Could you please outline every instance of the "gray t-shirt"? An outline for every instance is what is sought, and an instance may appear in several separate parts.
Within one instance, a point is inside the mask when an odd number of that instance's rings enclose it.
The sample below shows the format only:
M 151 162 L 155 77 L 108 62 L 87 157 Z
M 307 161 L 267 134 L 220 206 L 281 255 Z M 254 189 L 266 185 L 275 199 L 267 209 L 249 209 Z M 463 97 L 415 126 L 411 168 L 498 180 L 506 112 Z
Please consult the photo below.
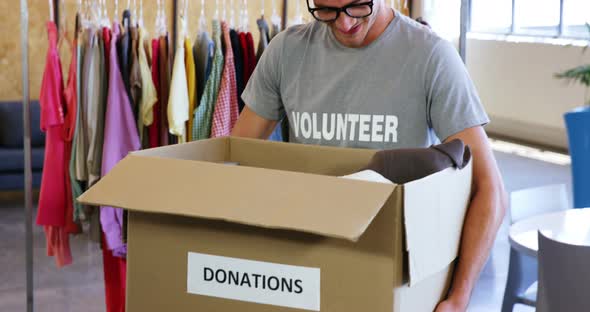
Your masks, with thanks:
M 287 116 L 290 126 L 290 141 L 299 143 L 379 149 L 409 148 L 426 147 L 470 127 L 484 125 L 489 122 L 472 81 L 455 48 L 424 26 L 397 12 L 396 16 L 381 36 L 364 48 L 348 48 L 338 42 L 327 24 L 316 22 L 292 27 L 279 34 L 270 42 L 244 92 L 242 98 L 252 111 L 267 119 L 279 120 Z

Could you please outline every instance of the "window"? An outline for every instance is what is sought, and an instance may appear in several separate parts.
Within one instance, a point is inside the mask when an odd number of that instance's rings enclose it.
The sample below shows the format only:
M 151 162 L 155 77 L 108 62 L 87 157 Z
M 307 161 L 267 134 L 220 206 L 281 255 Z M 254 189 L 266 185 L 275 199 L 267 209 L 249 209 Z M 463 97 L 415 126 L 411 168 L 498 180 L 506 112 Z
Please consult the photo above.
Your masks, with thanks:
M 508 33 L 511 31 L 512 17 L 512 0 L 472 0 L 471 11 L 471 30 L 479 32 Z
M 586 28 L 586 23 L 590 23 L 590 0 L 565 0 L 564 7 L 564 35 L 573 37 L 582 38 L 588 38 L 590 33 L 590 29 Z
M 560 14 L 560 0 L 517 0 L 515 3 L 515 9 L 514 32 L 518 34 L 536 35 L 543 36 L 559 36 Z
M 590 23 L 590 0 L 471 0 L 471 31 L 476 32 L 534 36 L 557 37 L 565 37 L 581 39 L 590 39 L 590 32 L 585 23 Z

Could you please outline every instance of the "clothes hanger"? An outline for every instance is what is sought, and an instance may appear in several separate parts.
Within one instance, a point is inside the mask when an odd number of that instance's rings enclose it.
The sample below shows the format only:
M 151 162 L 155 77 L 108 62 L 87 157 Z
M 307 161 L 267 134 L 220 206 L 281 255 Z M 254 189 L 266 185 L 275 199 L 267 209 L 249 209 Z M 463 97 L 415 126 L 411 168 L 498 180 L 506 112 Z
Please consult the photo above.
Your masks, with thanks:
M 248 5 L 247 0 L 243 0 L 243 5 L 244 9 L 243 14 L 243 21 L 242 19 L 243 25 L 243 32 L 248 32 L 249 28 L 249 22 L 248 9 Z
M 160 17 L 161 13 L 161 0 L 157 0 L 156 3 L 157 8 L 156 9 L 156 13 L 154 21 L 154 25 L 155 35 L 159 37 L 162 32 L 161 19 Z
M 244 28 L 245 8 L 245 0 L 242 0 L 241 3 L 240 10 L 239 8 L 238 24 L 238 28 L 240 32 L 244 32 Z
M 86 28 L 86 24 L 85 5 L 85 1 L 79 0 L 78 1 L 78 13 L 79 17 L 80 29 L 78 30 L 82 30 Z
M 106 0 L 102 0 L 103 16 L 103 27 L 107 27 L 107 29 L 110 25 L 111 24 L 110 17 L 107 10 Z
M 91 27 L 91 5 L 90 0 L 86 0 L 84 1 L 83 10 L 83 19 L 84 23 L 83 25 L 84 29 L 87 29 Z
M 271 23 L 276 26 L 280 28 L 281 22 L 281 18 L 278 14 L 277 11 L 276 0 L 272 0 L 272 8 Z
M 231 29 L 235 29 L 235 13 L 234 4 L 234 0 L 230 0 L 230 17 L 229 26 Z
M 101 27 L 102 27 L 104 20 L 102 2 L 102 0 L 97 0 L 95 1 L 97 16 L 98 26 Z
M 216 1 L 215 4 L 215 16 L 214 14 L 215 19 L 219 20 L 220 13 L 219 12 L 219 0 L 214 0 Z
M 115 5 L 113 19 L 113 23 L 118 23 L 119 6 L 119 0 L 115 0 Z
M 295 3 L 295 9 L 296 13 L 295 17 L 292 22 L 292 25 L 296 25 L 303 24 L 303 19 L 301 11 L 301 9 L 299 1 L 294 1 Z
M 182 30 L 181 39 L 186 37 L 188 33 L 188 0 L 184 0 L 184 7 L 181 16 Z M 182 44 L 182 40 L 178 40 L 179 44 Z
M 261 0 L 261 18 L 264 19 L 265 11 L 265 1 L 263 0 Z
M 166 36 L 167 34 L 167 26 L 166 13 L 165 6 L 163 2 L 161 2 L 160 12 L 160 16 L 161 30 L 162 30 L 161 34 L 162 36 Z
M 49 21 L 55 23 L 54 16 L 54 5 L 53 0 L 48 0 L 49 12 Z
M 82 9 L 82 0 L 77 0 L 77 12 L 76 31 L 76 35 L 78 32 L 82 27 L 83 22 Z
M 199 20 L 199 28 L 198 32 L 200 33 L 205 32 L 207 26 L 207 22 L 205 14 L 205 1 L 203 0 L 201 0 L 201 8 Z
M 137 1 L 135 0 L 133 0 L 133 8 L 131 16 L 131 24 L 132 26 L 136 26 L 137 24 Z
M 93 20 L 92 21 L 92 26 L 95 28 L 100 28 L 101 24 L 101 11 L 100 6 L 98 2 L 98 0 L 93 0 L 92 2 L 91 11 Z
M 139 19 L 138 23 L 139 27 L 144 28 L 144 24 L 143 7 L 143 0 L 140 0 L 139 15 Z
M 222 2 L 222 21 L 226 21 L 227 19 L 226 2 L 226 0 L 221 0 Z
M 59 7 L 60 11 L 58 25 L 59 23 L 59 38 L 57 46 L 58 46 L 58 50 L 60 48 L 63 41 L 65 41 L 68 45 L 71 50 L 73 44 L 72 43 L 68 37 L 67 25 L 66 8 L 64 0 L 60 0 L 59 5 Z
M 64 0 L 60 0 L 59 4 L 60 10 L 59 19 L 61 20 L 59 21 L 60 27 L 60 32 L 65 36 L 63 37 L 67 37 L 67 24 L 66 19 L 67 21 L 66 12 L 66 8 Z

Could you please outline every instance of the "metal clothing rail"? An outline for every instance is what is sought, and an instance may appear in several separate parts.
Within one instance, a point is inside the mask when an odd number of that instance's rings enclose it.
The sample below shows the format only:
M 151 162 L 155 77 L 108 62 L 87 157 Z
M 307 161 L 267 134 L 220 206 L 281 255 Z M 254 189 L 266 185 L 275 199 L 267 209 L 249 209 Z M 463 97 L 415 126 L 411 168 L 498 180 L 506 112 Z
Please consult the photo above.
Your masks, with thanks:
M 29 16 L 27 0 L 20 0 L 21 26 L 21 45 L 22 67 L 22 98 L 24 141 L 24 155 L 25 167 L 24 171 L 25 177 L 25 226 L 26 240 L 25 244 L 26 262 L 26 300 L 27 312 L 32 312 L 34 307 L 33 286 L 33 243 L 32 220 L 33 216 L 32 207 L 33 200 L 32 195 L 32 176 L 31 153 L 31 126 L 30 107 L 29 84 L 28 40 L 28 28 Z

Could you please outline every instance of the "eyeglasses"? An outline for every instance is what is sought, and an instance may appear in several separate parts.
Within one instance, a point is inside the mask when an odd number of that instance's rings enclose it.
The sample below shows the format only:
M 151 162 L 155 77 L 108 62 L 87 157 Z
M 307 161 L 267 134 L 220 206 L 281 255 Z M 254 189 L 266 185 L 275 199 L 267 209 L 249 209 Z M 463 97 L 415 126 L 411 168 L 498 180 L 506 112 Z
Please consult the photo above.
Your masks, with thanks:
M 308 10 L 316 20 L 323 22 L 332 22 L 338 19 L 342 11 L 348 16 L 354 18 L 363 18 L 368 16 L 372 14 L 373 10 L 373 1 L 364 2 L 360 3 L 356 3 L 350 4 L 341 8 L 331 7 L 324 7 L 312 8 L 309 3 L 310 0 L 307 0 Z

